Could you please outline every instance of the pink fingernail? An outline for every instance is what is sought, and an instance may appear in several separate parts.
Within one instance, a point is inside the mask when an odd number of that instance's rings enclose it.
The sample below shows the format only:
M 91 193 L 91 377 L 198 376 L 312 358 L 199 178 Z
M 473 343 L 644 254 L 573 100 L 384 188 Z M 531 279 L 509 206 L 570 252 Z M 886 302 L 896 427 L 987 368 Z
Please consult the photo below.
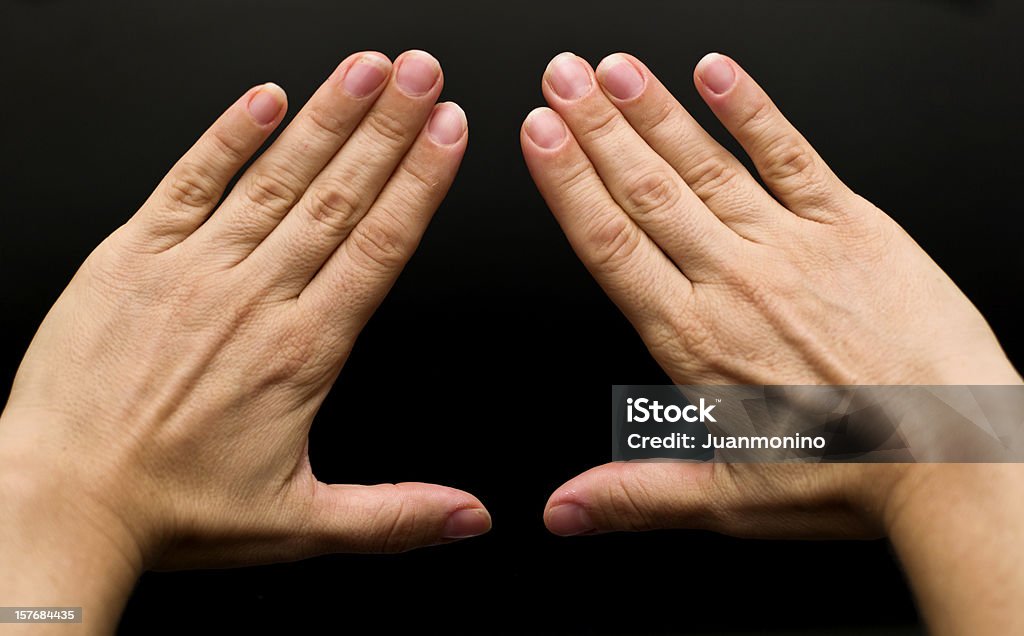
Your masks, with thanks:
M 552 149 L 558 147 L 566 139 L 567 133 L 564 123 L 558 115 L 548 108 L 538 108 L 531 112 L 525 120 L 525 131 L 528 137 L 538 146 L 545 149 Z
M 621 100 L 629 100 L 639 95 L 643 90 L 645 83 L 644 79 L 636 67 L 626 58 L 619 54 L 614 54 L 602 61 L 597 70 L 597 75 L 603 87 L 614 97 Z
M 436 106 L 427 127 L 428 133 L 435 142 L 442 145 L 449 145 L 459 142 L 466 130 L 467 126 L 465 113 L 457 104 L 446 102 Z
M 266 125 L 274 121 L 280 113 L 285 103 L 283 90 L 275 84 L 269 83 L 259 89 L 250 99 L 248 105 L 248 111 L 258 125 Z
M 405 54 L 400 61 L 396 78 L 396 82 L 401 90 L 409 96 L 419 96 L 428 92 L 437 82 L 440 72 L 440 66 L 436 59 L 423 51 L 416 51 Z
M 551 508 L 546 515 L 546 524 L 549 530 L 558 536 L 574 536 L 593 531 L 595 527 L 589 515 L 584 508 L 576 504 L 563 504 Z
M 342 83 L 343 91 L 356 98 L 362 98 L 371 94 L 381 85 L 388 75 L 388 65 L 377 55 L 364 55 L 351 64 L 344 77 Z
M 460 539 L 478 536 L 484 534 L 491 529 L 491 518 L 487 511 L 482 509 L 462 509 L 451 514 L 447 520 L 442 531 L 442 539 Z
M 736 73 L 731 63 L 723 56 L 714 52 L 704 57 L 698 64 L 697 71 L 702 83 L 715 94 L 721 95 L 729 91 L 736 82 Z
M 549 84 L 557 95 L 563 99 L 570 100 L 577 99 L 588 93 L 592 85 L 589 72 L 583 61 L 572 53 L 562 53 L 554 58 L 549 65 L 548 70 Z

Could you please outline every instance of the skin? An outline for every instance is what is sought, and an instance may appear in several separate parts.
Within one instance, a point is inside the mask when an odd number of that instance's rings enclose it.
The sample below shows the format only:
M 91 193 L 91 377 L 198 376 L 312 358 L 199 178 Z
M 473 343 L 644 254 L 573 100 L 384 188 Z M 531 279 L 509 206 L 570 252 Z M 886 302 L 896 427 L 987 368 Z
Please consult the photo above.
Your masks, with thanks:
M 1021 380 L 980 313 L 931 259 L 890 217 L 845 186 L 750 76 L 732 59 L 713 53 L 699 62 L 694 75 L 697 92 L 749 155 L 764 186 L 706 132 L 637 58 L 620 53 L 607 57 L 595 68 L 568 52 L 553 59 L 541 83 L 549 108 L 536 109 L 524 122 L 521 137 L 524 156 L 535 181 L 577 254 L 633 325 L 665 371 L 677 384 L 1021 384 Z M 661 528 L 705 528 L 736 536 L 769 538 L 890 537 L 905 566 L 929 627 L 936 634 L 1000 634 L 1024 632 L 1024 552 L 1016 538 L 1024 535 L 1024 471 L 1020 465 L 758 465 L 653 463 L 618 463 L 597 467 L 570 480 L 549 498 L 544 519 L 550 531 L 563 536 Z
M 83 605 L 90 634 L 111 632 L 136 577 L 146 567 L 222 566 L 285 560 L 338 551 L 396 551 L 481 534 L 491 526 L 487 511 L 471 494 L 428 484 L 364 486 L 322 484 L 311 473 L 306 448 L 309 425 L 363 325 L 399 273 L 453 178 L 466 144 L 466 119 L 454 105 L 434 105 L 443 81 L 436 60 L 414 51 L 391 63 L 378 53 L 358 54 L 343 63 L 283 134 L 218 205 L 227 183 L 284 117 L 284 93 L 271 84 L 248 91 L 174 168 L 138 213 L 92 253 L 43 324 L 20 369 L 0 427 L 0 564 L 20 576 L 0 579 L 0 596 L 27 605 Z M 710 55 L 696 69 L 698 91 L 754 160 L 767 191 L 699 127 L 638 60 L 617 54 L 593 70 L 576 56 L 557 57 L 544 78 L 549 108 L 533 112 L 523 127 L 523 148 L 530 170 L 577 251 L 676 382 L 828 383 L 1021 383 L 983 319 L 942 272 L 891 219 L 846 188 L 744 72 L 729 59 Z M 1018 600 L 1024 592 L 1020 499 L 1024 475 L 1018 466 L 796 466 L 617 464 L 596 468 L 572 480 L 550 498 L 545 517 L 549 529 L 563 535 L 670 527 L 702 527 L 747 537 L 892 537 L 929 622 L 935 633 L 1005 634 L 1024 630 Z M 61 630 L 57 626 L 31 626 L 32 634 Z
M 43 322 L 20 367 L 0 425 L 0 569 L 19 575 L 0 577 L 0 598 L 27 606 L 84 606 L 86 633 L 111 633 L 136 578 L 147 568 L 215 567 L 299 559 L 329 552 L 396 552 L 482 534 L 490 528 L 489 514 L 475 496 L 432 484 L 334 485 L 319 482 L 311 471 L 306 448 L 310 424 L 364 325 L 398 276 L 455 176 L 467 143 L 466 117 L 455 104 L 435 104 L 444 82 L 438 62 L 426 53 L 412 51 L 391 61 L 380 53 L 358 53 L 343 61 L 275 142 L 220 201 L 229 182 L 281 122 L 287 109 L 284 91 L 272 84 L 254 87 L 232 105 L 173 168 L 138 212 L 91 254 Z M 62 626 L 26 626 L 37 635 Z

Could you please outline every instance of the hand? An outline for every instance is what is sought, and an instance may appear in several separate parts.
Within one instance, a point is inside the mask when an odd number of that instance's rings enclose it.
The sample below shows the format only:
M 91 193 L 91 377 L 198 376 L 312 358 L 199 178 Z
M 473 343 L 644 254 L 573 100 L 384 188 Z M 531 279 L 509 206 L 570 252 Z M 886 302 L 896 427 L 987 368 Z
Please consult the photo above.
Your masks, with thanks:
M 535 109 L 524 122 L 521 144 L 532 175 L 580 258 L 634 325 L 658 361 L 675 383 L 824 384 L 1000 384 L 1021 382 L 981 315 L 941 270 L 893 220 L 845 186 L 750 77 L 731 59 L 713 53 L 700 62 L 694 75 L 698 92 L 749 154 L 768 190 L 706 133 L 640 61 L 623 53 L 607 57 L 595 71 L 581 58 L 564 53 L 553 60 L 544 75 L 543 92 L 552 109 Z M 879 534 L 882 508 L 899 468 L 890 466 L 754 466 L 654 464 L 612 465 L 597 468 L 565 484 L 549 501 L 546 517 L 549 528 L 560 534 L 659 527 L 709 527 L 733 534 L 765 536 L 859 536 Z
M 675 383 L 822 384 L 1016 384 L 1022 382 L 980 314 L 941 270 L 892 219 L 846 187 L 750 77 L 732 59 L 713 53 L 697 64 L 695 81 L 698 92 L 750 156 L 766 188 L 705 132 L 640 61 L 623 53 L 606 57 L 596 70 L 571 53 L 553 59 L 543 78 L 543 93 L 552 109 L 539 108 L 526 117 L 521 136 L 524 155 L 534 179 L 580 258 L 638 331 L 659 363 Z M 623 463 L 600 466 L 569 481 L 552 495 L 544 512 L 548 528 L 561 535 L 659 528 L 701 527 L 744 537 L 869 537 L 889 533 L 903 559 L 932 628 L 945 633 L 1015 633 L 1024 627 L 1024 613 L 1012 610 L 1024 588 L 1024 552 L 1018 548 L 1024 517 L 1017 512 L 1024 476 L 1020 466 L 795 465 Z M 970 550 L 972 568 L 957 558 Z
M 253 88 L 232 105 L 173 168 L 140 210 L 90 255 L 43 323 L 22 363 L 0 425 L 0 504 L 6 512 L 0 545 L 42 540 L 62 525 L 80 535 L 101 534 L 128 569 L 218 566 L 296 559 L 327 552 L 392 552 L 477 535 L 490 529 L 489 515 L 478 500 L 465 492 L 428 484 L 362 486 L 321 484 L 312 474 L 306 453 L 309 427 L 361 329 L 397 277 L 454 178 L 467 143 L 466 117 L 456 104 L 435 104 L 444 82 L 437 60 L 422 52 L 407 52 L 392 63 L 380 53 L 362 53 L 346 58 L 271 147 L 257 159 L 218 206 L 225 187 L 284 118 L 285 93 L 272 83 Z M 43 514 L 47 530 L 29 526 Z

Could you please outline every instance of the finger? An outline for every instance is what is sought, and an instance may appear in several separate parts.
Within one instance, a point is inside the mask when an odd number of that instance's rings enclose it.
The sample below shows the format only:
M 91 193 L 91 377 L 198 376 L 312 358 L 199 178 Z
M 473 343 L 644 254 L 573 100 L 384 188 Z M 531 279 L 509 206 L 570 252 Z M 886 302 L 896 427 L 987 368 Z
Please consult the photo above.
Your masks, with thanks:
M 784 205 L 798 215 L 818 221 L 826 222 L 840 218 L 848 207 L 843 203 L 852 195 L 807 141 L 781 113 L 768 96 L 742 68 L 728 57 L 714 53 L 702 59 L 695 69 L 695 83 L 700 94 L 729 131 L 745 149 L 767 186 Z
M 527 117 L 521 131 L 521 143 L 525 160 L 535 182 L 578 256 L 609 296 L 644 336 L 652 335 L 678 311 L 676 304 L 693 292 L 691 283 L 627 214 L 614 201 L 589 160 L 558 114 L 547 108 L 537 108 Z
M 315 498 L 313 519 L 308 528 L 316 553 L 392 553 L 482 535 L 491 529 L 491 517 L 479 500 L 468 493 L 443 486 L 421 483 L 402 483 L 370 486 L 319 484 Z
M 208 235 L 221 251 L 231 251 L 240 261 L 272 231 L 303 194 L 309 185 L 348 139 L 380 93 L 391 72 L 391 62 L 382 54 L 374 52 L 360 52 L 345 59 L 310 99 L 271 147 L 250 167 L 225 199 L 218 212 L 208 225 Z
M 633 56 L 618 53 L 606 57 L 597 67 L 596 76 L 605 94 L 647 144 L 673 167 L 712 212 L 741 235 L 756 239 L 774 231 L 779 223 L 791 217 L 758 183 L 741 163 L 704 130 L 644 64 Z
M 563 536 L 620 531 L 638 531 L 673 528 L 705 529 L 735 536 L 769 538 L 878 537 L 879 528 L 864 519 L 864 510 L 847 496 L 843 484 L 853 484 L 861 467 L 852 465 L 732 465 L 720 463 L 638 463 L 618 462 L 596 467 L 567 482 L 550 497 L 545 510 L 545 523 L 551 532 Z
M 192 234 L 205 220 L 215 207 L 229 182 L 281 121 L 286 109 L 286 95 L 280 87 L 269 83 L 251 89 L 232 105 L 200 138 L 169 172 L 132 220 L 144 233 L 143 237 L 156 250 L 167 249 Z
M 617 203 L 691 279 L 704 277 L 704 272 L 713 271 L 740 238 L 715 217 L 664 159 L 651 149 L 597 87 L 589 63 L 570 53 L 563 53 L 552 60 L 544 74 L 543 91 L 549 104 L 562 117 Z
M 426 123 L 443 84 L 440 64 L 426 52 L 410 51 L 397 58 L 393 76 L 377 101 L 341 149 L 316 178 L 296 205 L 252 255 L 260 271 L 270 272 L 271 284 L 289 296 L 297 296 L 369 209 Z
M 430 220 L 447 193 L 456 175 L 468 142 L 468 130 L 465 112 L 453 102 L 436 105 L 428 123 L 368 212 L 300 295 L 300 312 L 348 333 L 357 333 L 382 300 L 415 250 Z

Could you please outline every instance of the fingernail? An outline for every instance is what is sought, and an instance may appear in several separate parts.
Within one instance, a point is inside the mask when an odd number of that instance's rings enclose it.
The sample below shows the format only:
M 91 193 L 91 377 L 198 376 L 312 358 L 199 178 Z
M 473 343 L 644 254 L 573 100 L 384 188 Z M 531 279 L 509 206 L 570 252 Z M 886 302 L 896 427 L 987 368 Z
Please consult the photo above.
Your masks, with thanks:
M 605 58 L 599 65 L 596 74 L 603 87 L 614 97 L 621 100 L 629 100 L 639 95 L 644 87 L 644 79 L 636 67 L 626 58 L 618 53 Z
M 559 536 L 573 536 L 586 533 L 596 529 L 585 509 L 577 504 L 563 504 L 550 509 L 547 515 L 546 524 L 550 531 Z
M 578 57 L 571 53 L 562 53 L 554 58 L 549 65 L 548 72 L 549 83 L 557 95 L 563 99 L 570 100 L 575 100 L 587 93 L 591 87 L 590 75 L 582 60 Z
M 703 84 L 714 93 L 720 95 L 729 91 L 735 83 L 736 75 L 733 67 L 723 55 L 713 53 L 704 57 L 698 64 L 698 74 Z
M 371 94 L 381 85 L 388 75 L 388 65 L 378 55 L 364 55 L 351 64 L 344 77 L 342 83 L 343 90 L 354 98 L 362 98 Z
M 489 513 L 482 509 L 462 509 L 451 514 L 445 524 L 442 534 L 442 539 L 460 539 L 478 536 L 488 532 L 491 527 L 491 519 Z
M 405 54 L 400 62 L 396 78 L 399 88 L 409 96 L 419 96 L 428 92 L 436 83 L 440 73 L 440 66 L 436 59 L 423 51 L 415 51 Z
M 565 140 L 567 133 L 565 126 L 560 117 L 548 108 L 537 108 L 526 117 L 525 130 L 529 138 L 538 146 L 545 149 L 552 149 L 558 147 Z
M 250 99 L 248 105 L 249 112 L 258 125 L 263 125 L 269 124 L 277 118 L 285 102 L 283 89 L 272 83 L 267 83 L 256 92 Z
M 437 143 L 443 145 L 453 144 L 461 139 L 467 127 L 465 113 L 457 104 L 446 102 L 436 106 L 427 127 L 429 136 Z

